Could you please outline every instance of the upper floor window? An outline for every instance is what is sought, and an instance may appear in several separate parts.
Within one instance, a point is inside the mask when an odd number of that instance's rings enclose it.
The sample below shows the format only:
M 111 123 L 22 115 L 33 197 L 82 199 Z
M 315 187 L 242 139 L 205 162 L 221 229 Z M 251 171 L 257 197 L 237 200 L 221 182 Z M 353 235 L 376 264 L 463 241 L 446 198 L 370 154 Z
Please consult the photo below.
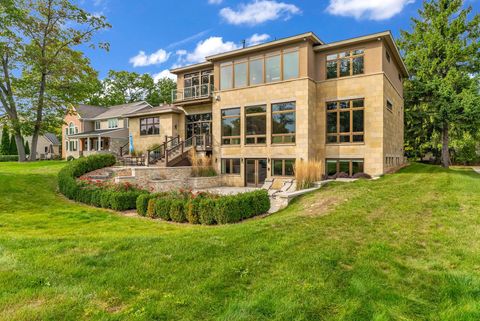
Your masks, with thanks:
M 245 120 L 246 125 L 245 136 L 245 144 L 266 144 L 266 105 L 260 105 L 258 106 L 249 106 L 245 107 Z
M 263 57 L 259 57 L 261 58 L 254 58 L 249 61 L 249 65 L 250 85 L 255 85 L 260 84 L 264 82 L 264 61 Z
M 212 91 L 209 87 L 213 82 L 211 78 L 213 73 L 211 69 L 187 74 L 184 75 L 184 94 L 185 98 L 192 98 L 202 96 L 209 94 Z
M 231 108 L 229 109 L 224 109 L 220 112 L 222 112 L 222 144 L 227 145 L 235 145 L 240 144 L 241 123 L 240 108 Z
M 150 117 L 146 118 L 141 118 L 140 121 L 140 134 L 141 136 L 148 135 L 157 135 L 161 132 L 160 131 L 159 117 Z
M 296 115 L 295 111 L 296 107 L 296 102 L 288 102 L 286 103 L 280 103 L 272 104 L 272 143 L 295 143 L 296 123 Z
M 116 118 L 112 118 L 114 119 L 109 119 L 108 122 L 108 128 L 111 129 L 118 128 L 118 119 Z
M 298 50 L 294 50 L 296 51 L 289 52 L 285 52 L 283 58 L 284 58 L 283 63 L 283 76 L 284 80 L 298 78 L 299 74 L 299 55 Z
M 233 86 L 233 64 L 231 62 L 227 63 L 221 64 L 220 69 L 220 86 L 222 90 L 227 89 L 231 89 Z
M 235 62 L 234 67 L 234 87 L 236 88 L 243 87 L 247 86 L 248 81 L 247 80 L 247 63 L 248 62 L 245 61 L 241 62 Z
M 355 100 L 351 100 L 327 102 L 327 118 L 326 122 L 327 132 L 327 143 L 339 143 L 364 142 L 364 99 L 357 99 Z
M 356 75 L 364 73 L 364 49 L 357 49 L 355 50 L 347 51 L 329 55 L 326 58 L 327 62 L 326 63 L 327 79 Z
M 69 135 L 73 135 L 77 133 L 78 133 L 78 128 L 76 127 L 75 126 L 73 122 L 72 121 L 69 125 L 68 129 L 68 133 Z
M 266 77 L 266 83 L 271 82 L 280 81 L 281 79 L 281 56 L 282 55 L 278 54 L 274 56 L 266 57 L 265 61 Z
M 386 58 L 389 63 L 390 63 L 391 59 L 390 55 L 387 49 L 386 51 Z
M 95 121 L 95 130 L 99 130 L 101 127 L 100 121 Z
M 391 101 L 387 99 L 386 106 L 389 111 L 393 111 L 393 105 Z

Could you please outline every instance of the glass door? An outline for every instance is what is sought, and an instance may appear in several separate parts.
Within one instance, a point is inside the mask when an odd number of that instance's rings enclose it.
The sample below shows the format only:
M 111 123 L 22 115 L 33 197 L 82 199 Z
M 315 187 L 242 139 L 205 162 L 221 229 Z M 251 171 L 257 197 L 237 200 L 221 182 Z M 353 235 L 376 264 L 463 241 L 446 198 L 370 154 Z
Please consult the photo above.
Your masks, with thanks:
M 267 176 L 267 159 L 246 159 L 245 166 L 245 177 L 246 185 L 253 187 L 261 187 L 264 183 Z

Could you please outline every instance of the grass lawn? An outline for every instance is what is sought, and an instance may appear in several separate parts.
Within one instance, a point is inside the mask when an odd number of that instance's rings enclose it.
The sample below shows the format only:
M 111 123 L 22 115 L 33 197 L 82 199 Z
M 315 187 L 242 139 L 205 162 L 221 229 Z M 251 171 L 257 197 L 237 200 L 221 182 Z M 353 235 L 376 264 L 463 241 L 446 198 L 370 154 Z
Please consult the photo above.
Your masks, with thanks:
M 452 320 L 480 320 L 480 175 L 466 169 L 443 170 L 439 167 L 415 164 L 399 172 L 376 181 L 360 181 L 348 184 L 335 183 L 317 192 L 299 199 L 287 209 L 263 219 L 256 219 L 234 225 L 213 227 L 181 225 L 121 216 L 111 212 L 73 203 L 56 194 L 56 174 L 64 162 L 39 162 L 31 164 L 0 163 L 0 320 L 308 320 Z

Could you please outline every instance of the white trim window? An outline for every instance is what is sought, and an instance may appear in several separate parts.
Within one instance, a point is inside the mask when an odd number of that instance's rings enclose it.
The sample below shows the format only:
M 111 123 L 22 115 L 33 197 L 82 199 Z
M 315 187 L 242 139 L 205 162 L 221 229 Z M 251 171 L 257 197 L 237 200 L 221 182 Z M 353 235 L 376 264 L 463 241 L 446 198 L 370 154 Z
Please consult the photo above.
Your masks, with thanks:
M 111 129 L 118 128 L 118 120 L 117 118 L 113 118 L 108 120 L 108 128 Z
M 100 130 L 101 126 L 101 122 L 99 121 L 95 121 L 95 130 Z

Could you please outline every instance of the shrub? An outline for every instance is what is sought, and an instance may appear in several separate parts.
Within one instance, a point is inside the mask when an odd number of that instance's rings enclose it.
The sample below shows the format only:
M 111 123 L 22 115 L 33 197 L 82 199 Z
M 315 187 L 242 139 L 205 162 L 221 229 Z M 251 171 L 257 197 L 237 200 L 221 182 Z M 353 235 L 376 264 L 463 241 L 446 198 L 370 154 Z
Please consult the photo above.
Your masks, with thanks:
M 352 176 L 352 178 L 359 179 L 371 179 L 372 177 L 368 174 L 361 172 L 357 173 Z
M 350 177 L 348 173 L 342 172 L 338 172 L 335 176 L 335 178 L 348 178 Z
M 18 161 L 19 157 L 18 155 L 0 155 L 0 162 L 13 162 Z
M 70 155 L 71 156 L 68 156 L 66 160 L 69 161 L 73 161 L 75 159 L 74 156 Z
M 232 196 L 226 196 L 219 198 L 216 202 L 214 214 L 215 220 L 218 224 L 224 224 L 236 222 L 240 221 L 242 218 L 242 211 L 246 209 L 241 206 L 241 201 L 245 196 L 240 194 Z
M 187 222 L 186 214 L 185 213 L 185 209 L 186 201 L 181 199 L 173 199 L 170 204 L 170 208 L 169 215 L 172 221 L 182 223 Z
M 110 197 L 110 205 L 111 209 L 118 211 L 123 211 L 137 208 L 136 207 L 136 201 L 139 196 L 146 193 L 145 191 L 137 191 L 133 190 L 133 191 L 122 192 L 118 192 L 112 191 Z
M 173 200 L 171 197 L 167 196 L 159 198 L 158 198 L 155 203 L 155 216 L 167 221 L 171 220 L 170 215 L 170 207 Z
M 142 216 L 146 216 L 148 213 L 148 211 L 150 200 L 157 198 L 162 194 L 158 193 L 152 194 L 145 193 L 141 193 L 138 197 L 136 201 L 136 205 L 137 213 Z
M 107 190 L 103 190 L 100 197 L 100 206 L 103 208 L 110 208 L 111 206 L 111 198 L 112 192 Z
M 202 224 L 206 225 L 210 225 L 215 224 L 215 199 L 207 198 L 205 198 L 200 201 L 198 205 L 199 217 L 199 222 Z
M 147 209 L 147 216 L 153 218 L 157 218 L 155 210 L 156 203 L 157 199 L 153 198 L 151 198 L 150 200 L 149 198 Z

